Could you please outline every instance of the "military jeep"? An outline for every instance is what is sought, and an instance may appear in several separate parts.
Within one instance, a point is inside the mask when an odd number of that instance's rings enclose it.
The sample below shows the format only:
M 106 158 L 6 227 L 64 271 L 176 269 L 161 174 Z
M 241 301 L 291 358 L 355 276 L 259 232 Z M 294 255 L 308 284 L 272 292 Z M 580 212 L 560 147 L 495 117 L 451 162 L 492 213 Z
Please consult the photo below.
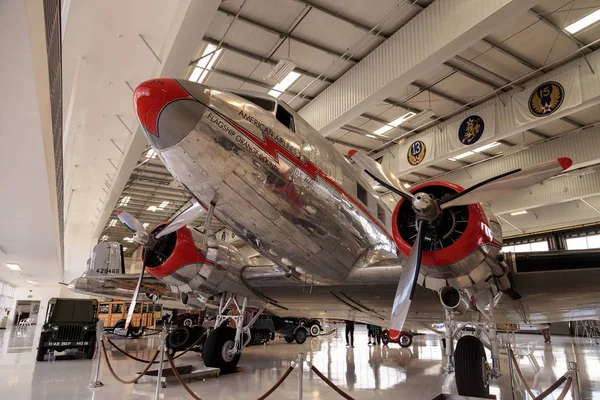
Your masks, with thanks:
M 36 359 L 38 361 L 43 361 L 45 356 L 50 350 L 59 351 L 64 351 L 68 349 L 76 349 L 84 352 L 87 359 L 93 359 L 96 346 L 96 327 L 98 320 L 96 316 L 97 312 L 98 304 L 97 300 L 87 299 L 71 299 L 51 298 L 48 303 L 46 318 L 41 334 Z

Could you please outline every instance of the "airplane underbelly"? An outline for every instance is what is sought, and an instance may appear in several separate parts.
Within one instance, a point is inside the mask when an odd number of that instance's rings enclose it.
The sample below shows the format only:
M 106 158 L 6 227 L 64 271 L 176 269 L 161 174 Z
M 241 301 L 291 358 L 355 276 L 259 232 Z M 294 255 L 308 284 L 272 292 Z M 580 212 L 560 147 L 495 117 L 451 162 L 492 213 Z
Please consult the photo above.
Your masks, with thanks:
M 201 121 L 194 130 L 176 145 L 161 151 L 161 156 L 171 173 L 205 206 L 216 199 L 215 217 L 268 258 L 280 265 L 300 267 L 310 274 L 333 280 L 343 279 L 348 273 L 361 248 L 355 243 L 346 251 L 340 249 L 340 232 L 327 231 L 329 227 L 317 224 L 309 219 L 308 212 L 298 205 L 285 200 L 280 193 L 272 189 L 277 183 L 278 178 L 234 143 L 220 134 L 213 132 Z M 324 235 L 331 235 L 335 240 L 335 248 L 331 249 L 321 243 Z M 349 263 L 343 263 L 338 259 L 341 254 Z M 321 237 L 314 235 L 313 231 L 320 231 Z

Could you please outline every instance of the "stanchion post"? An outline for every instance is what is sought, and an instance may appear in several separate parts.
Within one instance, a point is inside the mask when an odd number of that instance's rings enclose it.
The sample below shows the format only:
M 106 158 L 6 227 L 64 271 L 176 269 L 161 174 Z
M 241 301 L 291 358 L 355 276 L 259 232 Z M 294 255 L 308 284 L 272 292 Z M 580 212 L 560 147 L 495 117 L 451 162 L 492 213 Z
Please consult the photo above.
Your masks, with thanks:
M 580 388 L 579 384 L 578 373 L 577 363 L 575 362 L 569 362 L 569 370 L 571 371 L 572 383 L 572 388 L 571 390 L 572 394 L 572 398 L 575 400 L 581 400 Z
M 304 353 L 299 353 L 298 356 L 298 400 L 302 400 L 303 396 L 303 375 L 304 357 Z
M 88 386 L 89 390 L 90 389 L 98 388 L 104 386 L 102 382 L 99 379 L 101 361 L 102 357 L 101 344 L 104 337 L 104 321 L 101 320 L 96 323 L 96 338 L 97 336 L 96 345 L 96 351 L 95 349 L 97 355 L 95 373 L 94 379 Z
M 158 369 L 157 376 L 157 380 L 155 392 L 155 400 L 158 400 L 160 395 L 160 390 L 162 386 L 162 377 L 164 358 L 166 347 L 166 324 L 160 334 L 160 343 L 159 348 L 160 356 Z

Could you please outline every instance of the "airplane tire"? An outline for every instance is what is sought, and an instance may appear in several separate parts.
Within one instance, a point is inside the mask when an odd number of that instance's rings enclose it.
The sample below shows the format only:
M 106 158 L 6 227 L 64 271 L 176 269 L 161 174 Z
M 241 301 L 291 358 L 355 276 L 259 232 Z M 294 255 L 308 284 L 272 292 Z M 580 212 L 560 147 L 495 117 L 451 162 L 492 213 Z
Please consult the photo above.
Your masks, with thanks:
M 399 343 L 401 347 L 405 348 L 409 347 L 412 343 L 413 340 L 411 336 L 403 334 L 404 335 L 401 335 L 399 339 Z
M 294 337 L 289 336 L 285 336 L 284 338 L 287 343 L 292 343 L 294 341 Z
M 176 351 L 181 351 L 186 349 L 189 345 L 191 341 L 192 333 L 191 329 L 187 327 L 180 327 L 177 328 L 167 336 L 167 347 Z
M 483 345 L 477 337 L 471 335 L 467 335 L 460 338 L 457 343 L 455 353 L 455 376 L 458 394 L 462 396 L 468 396 L 484 398 L 489 397 L 489 390 L 488 379 L 486 371 L 486 356 Z
M 128 334 L 133 338 L 139 338 L 143 335 L 144 331 L 144 327 L 134 327 L 130 325 Z
M 203 348 L 202 356 L 205 366 L 220 368 L 221 373 L 233 372 L 237 366 L 241 355 L 240 353 L 234 354 L 230 354 L 228 350 L 232 350 L 235 345 L 235 329 L 225 326 L 220 326 L 222 327 L 215 328 L 208 336 Z
M 295 330 L 294 337 L 295 341 L 299 344 L 303 344 L 306 341 L 308 334 L 307 330 L 303 327 L 301 327 Z

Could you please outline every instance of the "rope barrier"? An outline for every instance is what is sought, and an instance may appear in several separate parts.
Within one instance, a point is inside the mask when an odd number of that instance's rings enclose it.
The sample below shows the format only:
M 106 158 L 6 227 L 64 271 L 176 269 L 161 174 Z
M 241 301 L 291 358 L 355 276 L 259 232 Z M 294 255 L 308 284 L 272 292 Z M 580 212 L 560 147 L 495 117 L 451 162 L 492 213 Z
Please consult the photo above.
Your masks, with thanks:
M 203 400 L 195 394 L 184 381 L 180 375 L 174 363 L 174 359 L 167 351 L 167 359 L 175 376 L 178 381 L 190 395 L 194 400 Z M 264 400 L 274 392 L 287 378 L 295 367 L 295 365 L 289 367 L 274 385 L 264 394 L 256 400 Z
M 557 399 L 558 400 L 563 400 L 566 396 L 571 386 L 573 378 L 571 377 L 573 376 L 569 376 L 561 393 L 560 394 Z
M 508 348 L 509 357 L 511 357 L 512 362 L 515 367 L 517 374 L 524 385 L 526 390 L 531 397 L 535 400 L 542 400 L 553 392 L 564 383 L 566 382 L 565 386 L 559 396 L 558 400 L 564 399 L 570 387 L 572 382 L 571 371 L 568 371 L 563 375 L 548 388 L 537 396 L 535 396 L 524 378 L 519 366 L 516 358 L 511 348 Z
M 344 392 L 326 377 L 313 365 L 311 363 L 311 370 L 320 378 L 333 389 L 339 394 L 343 397 L 348 400 L 355 400 L 355 399 Z
M 121 353 L 126 356 L 136 361 L 144 363 L 159 363 L 158 361 L 154 361 L 146 360 L 131 355 L 124 350 L 117 346 L 111 339 L 107 337 L 106 339 L 112 347 L 113 347 Z M 174 359 L 176 359 L 182 356 L 188 352 L 202 340 L 206 335 L 206 333 L 205 333 L 199 337 L 192 345 L 188 347 L 188 349 L 175 356 Z
M 130 384 L 135 383 L 145 375 L 152 365 L 158 356 L 161 351 L 157 350 L 154 356 L 151 360 L 146 367 L 138 376 L 131 380 L 125 380 L 120 378 L 115 372 L 110 362 L 106 348 L 103 340 L 101 343 L 106 362 L 109 370 L 115 379 L 120 382 L 124 384 Z

